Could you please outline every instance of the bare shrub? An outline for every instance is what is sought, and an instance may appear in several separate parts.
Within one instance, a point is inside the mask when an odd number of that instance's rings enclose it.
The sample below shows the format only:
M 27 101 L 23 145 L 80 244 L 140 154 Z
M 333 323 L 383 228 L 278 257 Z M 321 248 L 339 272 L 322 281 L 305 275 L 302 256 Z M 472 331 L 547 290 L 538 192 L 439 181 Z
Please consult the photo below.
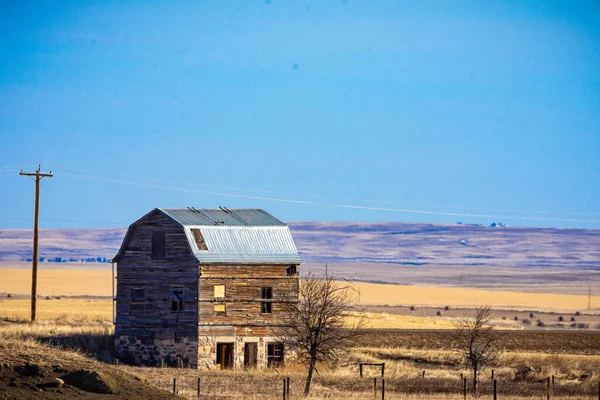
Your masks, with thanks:
M 308 372 L 304 392 L 305 397 L 309 394 L 313 373 L 318 363 L 334 367 L 348 354 L 347 350 L 361 332 L 365 324 L 363 312 L 356 308 L 358 301 L 358 293 L 352 285 L 331 275 L 326 271 L 323 275 L 309 274 L 299 283 L 299 297 L 286 302 L 286 313 L 284 313 L 284 326 L 273 328 L 275 336 L 290 349 L 295 351 L 299 360 L 308 366 Z
M 455 348 L 461 358 L 468 367 L 472 368 L 473 372 L 473 395 L 477 398 L 477 388 L 480 371 L 489 365 L 494 363 L 497 358 L 502 354 L 503 348 L 500 338 L 494 330 L 495 326 L 491 321 L 492 308 L 488 306 L 484 306 L 477 309 L 474 318 L 470 319 L 463 319 L 458 322 L 454 331 L 454 342 Z

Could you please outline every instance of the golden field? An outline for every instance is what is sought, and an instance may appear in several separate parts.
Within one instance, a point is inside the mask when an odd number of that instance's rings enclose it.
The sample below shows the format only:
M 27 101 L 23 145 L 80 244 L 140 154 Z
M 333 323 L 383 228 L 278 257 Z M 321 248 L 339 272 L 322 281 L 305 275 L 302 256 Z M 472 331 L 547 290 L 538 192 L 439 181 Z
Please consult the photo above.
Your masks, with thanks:
M 575 295 L 495 291 L 466 288 L 423 286 L 410 286 L 354 282 L 355 287 L 360 291 L 360 304 L 412 305 L 442 307 L 446 306 L 459 307 L 475 307 L 483 304 L 503 309 L 538 310 L 567 312 L 587 309 L 588 297 L 584 295 Z M 40 269 L 38 276 L 38 294 L 45 296 L 111 296 L 111 270 L 59 269 Z M 0 293 L 26 294 L 30 292 L 31 282 L 31 272 L 27 269 L 7 269 L 1 269 Z M 595 308 L 600 304 L 600 296 L 592 296 L 592 303 Z
M 53 322 L 60 324 L 88 324 L 111 323 L 112 319 L 112 315 L 111 302 L 110 298 L 90 299 L 68 299 L 62 298 L 53 300 L 38 299 L 36 309 L 37 319 L 38 323 Z M 30 300 L 7 300 L 0 300 L 0 320 L 17 321 L 28 321 L 30 317 Z

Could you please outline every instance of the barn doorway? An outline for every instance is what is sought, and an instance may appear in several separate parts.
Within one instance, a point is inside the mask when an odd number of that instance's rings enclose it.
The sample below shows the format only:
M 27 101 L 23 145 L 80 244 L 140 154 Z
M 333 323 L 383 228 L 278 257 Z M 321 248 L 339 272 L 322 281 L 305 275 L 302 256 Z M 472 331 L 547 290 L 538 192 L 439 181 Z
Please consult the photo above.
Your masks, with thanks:
M 233 367 L 233 349 L 234 343 L 217 343 L 216 365 L 220 365 L 221 369 L 227 369 Z
M 245 343 L 244 354 L 244 366 L 247 368 L 255 368 L 257 365 L 257 343 Z

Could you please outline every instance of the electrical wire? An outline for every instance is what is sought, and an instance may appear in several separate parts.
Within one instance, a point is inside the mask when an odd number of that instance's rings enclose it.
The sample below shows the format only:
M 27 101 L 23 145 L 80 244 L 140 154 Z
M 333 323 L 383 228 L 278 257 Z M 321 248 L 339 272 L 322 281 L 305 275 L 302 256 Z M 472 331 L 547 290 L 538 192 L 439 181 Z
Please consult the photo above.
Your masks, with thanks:
M 484 214 L 434 211 L 398 208 L 378 207 L 351 204 L 325 203 L 303 200 L 289 199 L 241 194 L 201 190 L 133 181 L 70 173 L 64 171 L 60 174 L 67 177 L 79 179 L 86 179 L 132 186 L 150 188 L 171 191 L 185 192 L 224 197 L 241 198 L 256 200 L 298 204 L 354 209 L 387 212 L 416 214 L 461 217 L 481 219 L 496 219 L 530 221 L 565 222 L 586 223 L 599 224 L 600 220 L 592 219 L 544 217 Z

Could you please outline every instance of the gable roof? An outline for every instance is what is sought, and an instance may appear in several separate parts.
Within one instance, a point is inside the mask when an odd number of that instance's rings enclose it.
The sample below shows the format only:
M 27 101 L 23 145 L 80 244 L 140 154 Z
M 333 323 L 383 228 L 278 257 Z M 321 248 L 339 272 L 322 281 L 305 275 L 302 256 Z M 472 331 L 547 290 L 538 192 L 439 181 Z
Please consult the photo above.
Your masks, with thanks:
M 118 254 L 114 257 L 113 262 L 117 261 L 124 252 L 132 230 L 154 212 L 159 212 L 169 217 L 183 228 L 191 250 L 200 263 L 209 264 L 219 263 L 240 264 L 299 264 L 303 262 L 299 255 L 288 227 L 282 222 L 262 209 L 202 209 L 190 208 L 170 209 L 157 208 L 150 212 L 130 226 Z

